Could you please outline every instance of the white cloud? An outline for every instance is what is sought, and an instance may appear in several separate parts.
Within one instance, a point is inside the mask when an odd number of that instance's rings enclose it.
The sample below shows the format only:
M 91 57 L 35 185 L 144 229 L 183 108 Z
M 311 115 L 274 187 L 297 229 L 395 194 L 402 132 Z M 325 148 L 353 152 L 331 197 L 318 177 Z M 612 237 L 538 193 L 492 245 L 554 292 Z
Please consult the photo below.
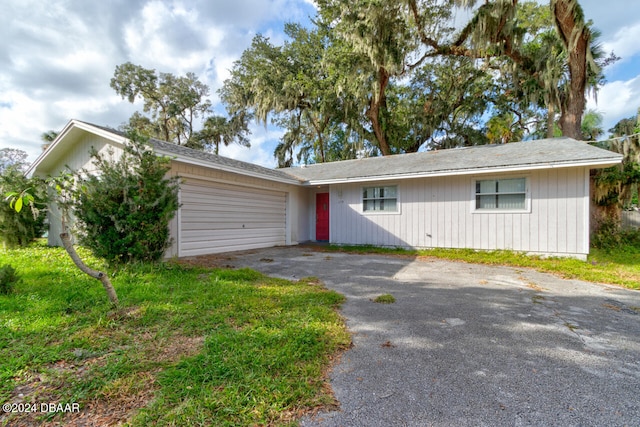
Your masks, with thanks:
M 277 166 L 277 162 L 274 158 L 273 153 L 275 146 L 273 142 L 279 140 L 284 131 L 275 129 L 266 129 L 261 125 L 253 124 L 249 127 L 252 133 L 249 138 L 251 145 L 250 149 L 235 144 L 227 146 L 221 146 L 219 150 L 219 154 L 225 156 L 271 168 Z
M 640 76 L 626 81 L 616 81 L 605 84 L 600 90 L 597 97 L 597 104 L 593 97 L 589 99 L 587 107 L 594 109 L 602 113 L 604 117 L 603 127 L 606 131 L 611 128 L 619 121 L 624 118 L 630 117 L 635 115 L 640 104 Z
M 640 53 L 640 45 L 637 40 L 640 40 L 640 23 L 635 24 L 635 25 L 624 27 L 618 30 L 613 37 L 613 38 L 603 43 L 602 46 L 606 52 L 613 51 L 617 55 L 621 57 L 623 62 L 627 58 Z
M 28 150 L 31 162 L 40 151 L 40 134 L 51 129 L 60 130 L 71 117 L 107 126 L 117 127 L 142 105 L 121 100 L 108 85 L 116 66 L 127 61 L 160 71 L 178 74 L 193 72 L 211 88 L 211 98 L 217 111 L 222 111 L 216 91 L 228 76 L 234 61 L 238 59 L 255 34 L 262 33 L 276 44 L 283 42 L 284 21 L 307 22 L 317 9 L 314 0 L 133 0 L 93 1 L 79 0 L 4 0 L 0 23 L 0 147 L 13 147 Z M 629 66 L 626 59 L 638 54 L 640 44 L 633 43 L 640 38 L 640 2 L 603 2 L 599 0 L 580 0 L 587 18 L 594 19 L 596 28 L 602 30 L 605 49 L 612 49 L 625 59 L 613 66 L 617 69 Z M 602 111 L 609 128 L 622 118 L 632 116 L 639 105 L 640 81 L 634 72 L 615 78 L 600 91 L 597 106 L 591 101 L 589 105 Z M 224 155 L 268 166 L 276 165 L 272 153 L 282 131 L 255 125 L 251 149 L 235 146 L 220 148 Z

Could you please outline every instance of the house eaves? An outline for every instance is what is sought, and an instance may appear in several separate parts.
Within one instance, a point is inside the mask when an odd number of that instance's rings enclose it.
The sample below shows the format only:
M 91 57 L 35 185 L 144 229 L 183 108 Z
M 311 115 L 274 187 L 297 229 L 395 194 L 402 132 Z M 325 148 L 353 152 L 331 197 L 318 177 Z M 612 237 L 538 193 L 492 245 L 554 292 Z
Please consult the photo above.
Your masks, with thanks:
M 401 179 L 462 175 L 519 172 L 531 170 L 577 167 L 601 168 L 619 164 L 622 160 L 622 155 L 595 147 L 569 138 L 555 138 L 551 139 L 496 145 L 481 146 L 379 157 L 311 165 L 301 167 L 282 169 L 286 172 L 303 180 L 306 186 L 359 182 L 385 181 Z
M 302 181 L 279 170 L 271 169 L 245 162 L 180 146 L 151 138 L 149 144 L 157 154 L 169 157 L 175 161 L 197 166 L 229 172 L 245 176 L 263 179 L 287 184 L 300 185 Z M 63 129 L 58 136 L 52 143 L 36 160 L 27 171 L 28 176 L 37 173 L 44 175 L 50 172 L 52 167 L 72 149 L 74 144 L 87 132 L 104 138 L 119 146 L 123 146 L 128 140 L 124 132 L 72 119 Z
M 270 169 L 257 165 L 225 157 L 180 146 L 151 138 L 150 143 L 154 148 L 154 152 L 174 159 L 177 161 L 191 165 L 204 167 L 242 175 L 257 178 L 288 184 L 300 185 L 303 181 L 276 169 Z
M 26 176 L 32 176 L 35 174 L 45 175 L 50 173 L 52 167 L 69 152 L 85 132 L 92 133 L 108 140 L 121 147 L 127 140 L 124 136 L 116 133 L 111 130 L 73 119 L 69 121 L 46 150 L 44 150 L 25 172 Z

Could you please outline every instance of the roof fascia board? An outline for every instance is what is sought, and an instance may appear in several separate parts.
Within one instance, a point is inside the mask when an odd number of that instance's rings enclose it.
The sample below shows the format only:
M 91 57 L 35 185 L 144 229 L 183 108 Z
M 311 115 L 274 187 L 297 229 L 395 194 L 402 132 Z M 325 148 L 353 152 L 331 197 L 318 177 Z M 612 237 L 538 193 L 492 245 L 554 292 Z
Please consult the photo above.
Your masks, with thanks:
M 89 124 L 74 119 L 69 121 L 50 145 L 47 149 L 42 152 L 38 157 L 30 166 L 25 173 L 25 175 L 30 177 L 48 156 L 53 156 L 67 136 L 73 129 L 80 129 L 87 132 L 92 133 L 110 140 L 120 145 L 124 145 L 126 138 L 93 126 Z
M 74 120 L 70 120 L 60 132 L 54 140 L 47 149 L 42 151 L 35 161 L 31 164 L 25 173 L 26 176 L 32 176 L 38 166 L 42 163 L 45 158 L 52 153 L 74 126 L 76 124 Z
M 622 156 L 619 161 L 608 160 L 581 162 L 543 164 L 533 165 L 525 168 L 521 167 L 511 167 L 489 168 L 458 170 L 445 171 L 432 173 L 422 173 L 398 174 L 383 176 L 358 177 L 342 179 L 311 180 L 305 181 L 303 185 L 308 186 L 334 184 L 353 183 L 377 181 L 387 181 L 401 179 L 420 178 L 441 177 L 457 175 L 469 175 L 524 171 L 546 169 L 577 167 L 597 166 L 603 168 L 617 165 L 622 161 Z
M 117 143 L 123 146 L 128 140 L 128 138 L 117 134 L 91 125 L 83 122 L 77 122 L 77 127 L 88 132 L 90 132 L 99 136 Z
M 213 165 L 207 162 L 178 155 L 178 154 L 160 149 L 153 149 L 157 153 L 163 155 L 180 162 L 196 166 L 199 166 L 211 169 L 215 169 L 236 174 L 283 183 L 287 184 L 302 185 L 301 181 L 294 178 L 288 179 L 284 177 L 280 178 L 232 167 L 218 164 Z

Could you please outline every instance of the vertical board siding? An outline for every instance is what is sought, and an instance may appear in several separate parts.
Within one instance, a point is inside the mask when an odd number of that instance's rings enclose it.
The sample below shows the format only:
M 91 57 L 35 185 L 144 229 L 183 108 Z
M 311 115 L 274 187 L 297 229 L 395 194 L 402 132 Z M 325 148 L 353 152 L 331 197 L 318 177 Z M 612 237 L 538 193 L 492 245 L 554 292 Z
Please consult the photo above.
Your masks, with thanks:
M 48 173 L 51 176 L 56 176 L 69 170 L 76 171 L 83 169 L 90 173 L 94 172 L 97 169 L 93 163 L 93 159 L 90 154 L 92 148 L 101 154 L 115 161 L 121 157 L 123 152 L 122 148 L 115 146 L 108 140 L 99 136 L 91 134 L 87 134 L 80 138 L 58 163 L 52 166 Z M 61 217 L 61 213 L 52 201 L 49 207 L 48 222 L 49 220 L 48 244 L 52 246 L 62 246 L 62 242 L 59 236 L 62 231 Z
M 238 186 L 194 179 L 188 179 L 181 186 L 181 231 L 179 247 L 179 256 L 189 256 L 259 248 L 286 244 L 286 193 L 262 189 Z
M 344 184 L 332 187 L 331 196 L 332 233 L 331 242 L 342 244 L 368 244 L 384 246 L 462 248 L 483 249 L 509 249 L 519 251 L 552 254 L 582 255 L 588 253 L 588 236 L 584 226 L 587 213 L 584 209 L 588 188 L 584 181 L 588 178 L 588 170 L 581 168 L 537 170 L 520 174 L 494 175 L 490 177 L 502 177 L 527 176 L 530 201 L 530 212 L 474 213 L 474 179 L 483 177 L 463 176 L 424 178 L 385 183 L 398 186 L 399 213 L 362 213 L 361 187 L 372 184 Z
M 297 243 L 310 240 L 310 211 L 312 204 L 307 189 L 296 186 L 199 166 L 173 161 L 171 173 L 187 178 L 181 187 L 182 202 L 180 232 L 176 239 L 180 242 L 180 256 L 187 256 L 258 248 Z

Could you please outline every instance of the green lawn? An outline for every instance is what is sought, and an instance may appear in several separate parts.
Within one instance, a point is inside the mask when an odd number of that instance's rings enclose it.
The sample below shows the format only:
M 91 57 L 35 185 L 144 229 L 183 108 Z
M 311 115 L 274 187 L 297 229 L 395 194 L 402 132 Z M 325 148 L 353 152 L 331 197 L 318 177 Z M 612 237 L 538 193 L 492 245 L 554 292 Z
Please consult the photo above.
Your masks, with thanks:
M 302 413 L 316 407 L 334 404 L 325 375 L 334 355 L 351 344 L 349 336 L 337 310 L 344 297 L 323 287 L 315 277 L 294 282 L 268 278 L 252 270 L 204 269 L 170 263 L 130 266 L 115 273 L 112 278 L 122 305 L 117 311 L 111 308 L 100 283 L 77 271 L 63 250 L 36 245 L 22 250 L 0 251 L 0 265 L 12 264 L 23 278 L 11 295 L 0 295 L 0 403 L 17 402 L 46 403 L 78 403 L 79 412 L 63 414 L 0 414 L 0 425 L 78 422 L 99 425 L 127 422 L 134 426 L 157 425 L 293 425 Z M 541 259 L 507 251 L 479 252 L 468 250 L 447 250 L 411 251 L 365 247 L 331 247 L 327 250 L 437 257 L 460 261 L 528 267 L 572 278 L 616 284 L 640 290 L 640 251 L 631 247 L 616 251 L 594 251 L 587 262 L 567 259 Z M 106 268 L 99 261 L 80 251 L 91 266 Z
M 474 263 L 532 268 L 537 270 L 556 274 L 564 278 L 619 285 L 633 289 L 640 289 L 640 249 L 632 246 L 623 247 L 616 250 L 604 250 L 592 249 L 587 261 L 563 258 L 543 258 L 510 251 L 477 251 L 469 249 L 449 249 L 407 250 L 399 248 L 383 248 L 366 246 L 329 246 L 326 250 L 360 253 L 394 254 L 404 256 L 420 256 Z
M 335 403 L 328 389 L 325 374 L 333 356 L 350 344 L 350 338 L 337 310 L 344 297 L 322 287 L 315 278 L 293 282 L 269 278 L 251 270 L 217 270 L 180 266 L 172 263 L 127 267 L 111 277 L 121 302 L 120 310 L 113 311 L 100 283 L 80 273 L 62 250 L 35 246 L 27 249 L 0 252 L 0 265 L 11 263 L 23 278 L 12 295 L 0 295 L 0 402 L 79 403 L 80 412 L 64 414 L 0 414 L 0 425 L 28 423 L 84 421 L 104 425 L 124 421 L 137 425 L 288 425 L 307 409 Z M 89 265 L 105 267 L 81 251 Z

